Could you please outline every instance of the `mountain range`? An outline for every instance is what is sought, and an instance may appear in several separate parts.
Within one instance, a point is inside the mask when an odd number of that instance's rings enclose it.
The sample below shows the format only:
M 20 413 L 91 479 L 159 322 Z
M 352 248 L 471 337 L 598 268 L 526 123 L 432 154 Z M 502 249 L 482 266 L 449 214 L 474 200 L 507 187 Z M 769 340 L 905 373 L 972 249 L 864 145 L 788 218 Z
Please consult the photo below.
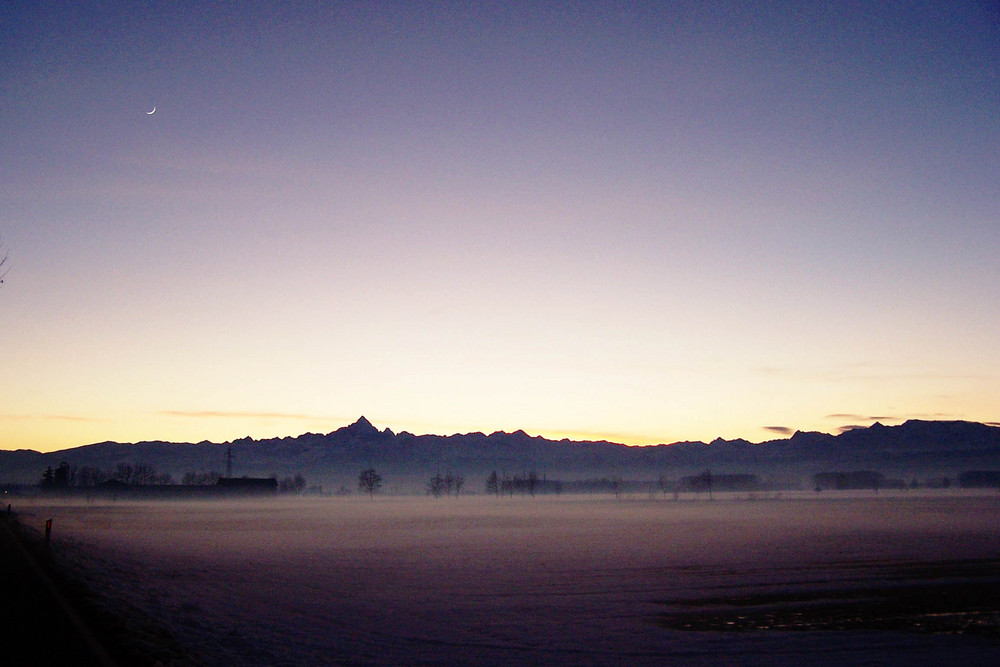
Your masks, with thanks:
M 661 475 L 676 478 L 709 469 L 716 473 L 753 474 L 768 479 L 807 483 L 807 477 L 818 472 L 872 470 L 906 479 L 954 476 L 966 470 L 1000 470 L 1000 426 L 975 422 L 911 420 L 896 426 L 873 425 L 833 435 L 817 432 L 797 432 L 789 438 L 752 443 L 742 439 L 687 442 L 639 447 L 604 441 L 551 440 L 522 431 L 441 435 L 419 435 L 376 428 L 365 418 L 326 434 L 254 440 L 249 437 L 225 443 L 105 442 L 47 453 L 30 450 L 0 451 L 0 483 L 37 484 L 46 468 L 66 463 L 112 471 L 119 463 L 146 464 L 179 480 L 185 473 L 224 472 L 231 452 L 232 476 L 304 475 L 310 484 L 352 488 L 359 469 L 376 467 L 390 488 L 419 488 L 436 472 L 462 474 L 474 489 L 492 471 L 517 475 L 533 471 L 550 479 L 572 480 L 616 477 L 627 480 L 655 480 Z

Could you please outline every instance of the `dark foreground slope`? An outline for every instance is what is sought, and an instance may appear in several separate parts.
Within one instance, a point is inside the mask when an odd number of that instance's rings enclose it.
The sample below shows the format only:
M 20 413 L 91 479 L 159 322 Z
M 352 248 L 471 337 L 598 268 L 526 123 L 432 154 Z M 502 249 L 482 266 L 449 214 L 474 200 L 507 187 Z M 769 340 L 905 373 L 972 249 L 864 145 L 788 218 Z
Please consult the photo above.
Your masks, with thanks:
M 72 665 L 82 667 L 169 665 L 177 667 L 200 664 L 194 656 L 137 613 L 124 614 L 111 612 L 101 604 L 102 598 L 93 594 L 58 563 L 56 557 L 39 536 L 18 523 L 16 515 L 4 515 L 0 520 L 0 579 L 3 583 L 3 602 L 0 606 L 0 625 L 3 629 L 3 640 L 0 646 L 0 663 L 11 667 L 43 665 Z

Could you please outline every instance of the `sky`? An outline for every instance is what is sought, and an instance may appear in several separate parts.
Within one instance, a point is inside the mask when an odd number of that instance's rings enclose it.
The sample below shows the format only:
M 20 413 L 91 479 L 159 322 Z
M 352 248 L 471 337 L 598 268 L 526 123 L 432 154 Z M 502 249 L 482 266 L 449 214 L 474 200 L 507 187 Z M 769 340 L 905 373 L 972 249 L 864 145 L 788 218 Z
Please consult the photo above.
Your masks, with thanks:
M 0 294 L 0 448 L 51 451 L 107 440 L 221 441 L 330 432 L 364 415 L 379 428 L 438 434 L 524 430 L 533 435 L 647 444 L 722 437 L 764 441 L 806 429 L 826 432 L 916 418 L 1000 421 L 1000 5 L 996 2 L 449 2 L 445 3 L 3 2 L 0 14 L 0 245 L 7 258 Z

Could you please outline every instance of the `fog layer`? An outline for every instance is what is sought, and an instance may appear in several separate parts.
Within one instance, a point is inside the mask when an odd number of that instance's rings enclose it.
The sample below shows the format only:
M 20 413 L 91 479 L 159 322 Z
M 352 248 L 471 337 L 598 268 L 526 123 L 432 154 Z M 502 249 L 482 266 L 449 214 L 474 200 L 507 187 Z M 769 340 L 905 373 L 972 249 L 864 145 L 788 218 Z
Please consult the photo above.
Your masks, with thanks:
M 38 505 L 27 509 L 38 520 L 54 517 L 54 546 L 98 592 L 149 614 L 212 664 L 487 663 L 746 663 L 765 656 L 815 664 L 873 659 L 900 663 L 915 656 L 983 657 L 1000 653 L 998 642 L 975 637 L 890 633 L 757 632 L 753 633 L 682 632 L 660 623 L 665 612 L 713 596 L 797 592 L 822 586 L 883 586 L 915 562 L 941 567 L 1000 555 L 999 497 L 938 495 L 847 497 L 826 495 L 768 500 L 728 499 L 714 501 L 589 498 L 350 498 L 247 502 Z

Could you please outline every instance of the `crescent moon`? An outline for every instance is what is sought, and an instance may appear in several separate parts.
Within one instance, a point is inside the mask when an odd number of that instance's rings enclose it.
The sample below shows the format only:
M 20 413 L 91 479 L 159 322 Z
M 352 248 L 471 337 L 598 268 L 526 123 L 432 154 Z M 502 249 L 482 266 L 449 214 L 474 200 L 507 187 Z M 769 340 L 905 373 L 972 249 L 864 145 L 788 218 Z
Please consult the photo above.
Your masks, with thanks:
M 146 115 L 150 115 L 154 114 L 156 110 L 156 106 L 154 106 L 151 111 L 147 112 L 146 111 Z

